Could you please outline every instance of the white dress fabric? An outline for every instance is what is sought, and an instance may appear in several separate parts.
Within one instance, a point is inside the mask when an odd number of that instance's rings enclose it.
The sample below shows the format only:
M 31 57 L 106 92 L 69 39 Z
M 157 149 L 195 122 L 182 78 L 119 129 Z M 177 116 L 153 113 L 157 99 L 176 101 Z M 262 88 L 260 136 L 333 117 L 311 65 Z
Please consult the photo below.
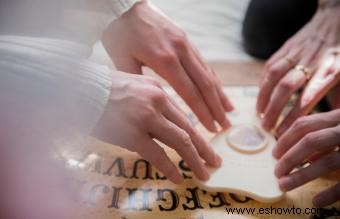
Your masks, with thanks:
M 0 0 L 0 104 L 1 108 L 0 117 L 0 130 L 6 130 L 14 126 L 12 131 L 15 132 L 19 129 L 29 132 L 35 128 L 42 130 L 47 128 L 55 130 L 50 132 L 54 141 L 63 135 L 57 131 L 74 130 L 87 135 L 93 128 L 102 115 L 111 92 L 112 76 L 112 70 L 106 66 L 97 64 L 87 59 L 92 52 L 93 44 L 100 39 L 102 32 L 108 23 L 131 7 L 137 1 L 133 0 L 18 0 Z

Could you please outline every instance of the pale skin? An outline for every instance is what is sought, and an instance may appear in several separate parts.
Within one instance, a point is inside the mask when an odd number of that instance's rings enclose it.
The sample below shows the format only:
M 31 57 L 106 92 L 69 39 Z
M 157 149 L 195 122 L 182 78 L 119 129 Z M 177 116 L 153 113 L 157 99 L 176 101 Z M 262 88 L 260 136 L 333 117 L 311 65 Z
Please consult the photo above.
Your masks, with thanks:
M 278 159 L 275 173 L 279 180 L 280 187 L 284 191 L 290 191 L 312 180 L 340 169 L 340 153 L 334 151 L 340 143 L 340 111 L 336 110 L 326 113 L 307 116 L 321 99 L 327 95 L 330 104 L 333 109 L 340 107 L 340 33 L 340 7 L 319 10 L 311 21 L 289 40 L 284 45 L 278 52 L 272 56 L 266 64 L 257 102 L 257 111 L 262 117 L 262 126 L 267 130 L 273 130 L 279 138 L 278 143 L 272 154 Z M 314 197 L 313 204 L 319 207 L 330 205 L 340 199 L 340 184 L 338 183 Z M 284 108 L 294 93 L 302 88 L 302 92 L 286 117 L 278 125 L 278 120 Z M 310 80 L 304 72 L 293 67 L 296 65 L 307 66 L 312 74 Z M 311 165 L 293 172 L 306 160 L 311 160 Z
M 340 155 L 339 151 L 335 151 L 337 146 L 340 145 L 340 110 L 334 110 L 330 112 L 311 115 L 312 116 L 301 117 L 281 136 L 276 147 L 272 153 L 278 160 L 275 171 L 276 176 L 279 178 L 279 185 L 283 191 L 290 191 L 308 182 L 333 172 L 340 170 Z M 335 184 L 314 197 L 313 204 L 318 207 L 324 207 L 340 200 L 340 181 Z M 307 167 L 292 172 L 295 168 L 300 166 L 306 160 L 311 160 L 311 164 Z
M 116 20 L 112 22 L 104 34 L 102 40 L 105 48 L 115 64 L 118 70 L 131 73 L 142 74 L 142 66 L 146 66 L 152 69 L 169 83 L 185 101 L 197 116 L 202 123 L 209 131 L 216 132 L 218 131 L 215 121 L 224 129 L 228 128 L 230 124 L 226 117 L 225 112 L 233 110 L 232 106 L 228 99 L 224 94 L 219 80 L 211 68 L 205 63 L 197 50 L 190 42 L 181 28 L 180 28 L 156 8 L 148 0 L 144 0 L 134 5 L 131 9 Z
M 262 124 L 265 129 L 270 130 L 275 129 L 277 135 L 280 136 L 301 116 L 307 115 L 324 96 L 333 88 L 339 84 L 339 55 L 334 54 L 339 52 L 340 40 L 340 7 L 335 8 L 329 8 L 318 11 L 312 20 L 295 35 L 285 43 L 283 47 L 271 57 L 266 64 L 260 88 L 257 104 L 257 112 L 263 116 Z M 288 115 L 281 124 L 277 124 L 279 116 L 293 94 L 300 89 L 304 90 Z M 302 65 L 307 67 L 312 76 L 311 80 L 308 79 L 303 71 L 294 69 L 294 65 Z
M 339 109 L 340 107 L 340 84 L 338 84 L 335 88 L 334 87 L 328 95 L 328 102 L 329 100 L 330 106 L 334 109 Z
M 175 150 L 190 167 L 197 177 L 202 180 L 207 180 L 209 176 L 206 165 L 217 167 L 221 165 L 221 159 L 198 133 L 178 106 L 169 98 L 155 79 L 146 76 L 130 74 L 126 72 L 140 74 L 142 65 L 146 65 L 153 69 L 167 80 L 177 91 L 194 111 L 205 126 L 211 131 L 218 131 L 215 121 L 224 129 L 230 127 L 224 112 L 232 110 L 232 106 L 222 91 L 219 81 L 210 67 L 206 65 L 195 48 L 190 45 L 183 32 L 165 16 L 158 11 L 146 1 L 142 1 L 117 20 L 113 22 L 104 34 L 103 43 L 119 69 L 125 72 L 113 72 L 111 94 L 104 112 L 93 131 L 93 136 L 112 144 L 121 146 L 131 151 L 136 152 L 149 161 L 174 183 L 181 183 L 183 178 L 174 165 L 159 142 Z M 16 160 L 6 156 L 0 163 L 19 168 L 4 168 L 9 172 L 9 177 L 0 180 L 5 191 L 0 203 L 5 202 L 5 218 L 8 212 L 10 218 L 78 218 L 86 214 L 86 209 L 78 209 L 74 202 L 69 197 L 75 189 L 66 190 L 62 185 L 70 185 L 70 181 L 64 182 L 63 167 L 59 168 L 47 166 L 44 155 L 36 159 L 25 152 L 23 159 Z M 47 144 L 38 137 L 44 152 Z M 45 200 L 45 194 L 49 194 L 54 200 Z M 18 183 L 24 183 L 25 187 L 16 188 Z M 38 168 L 33 170 L 32 166 L 37 164 Z M 29 144 L 25 142 L 24 146 L 28 148 Z M 33 148 L 38 148 L 35 143 Z M 78 212 L 83 213 L 79 217 Z M 36 156 L 37 151 L 33 150 Z M 40 163 L 40 158 L 44 158 Z
M 148 66 L 169 82 L 190 107 L 207 129 L 213 132 L 218 132 L 216 122 L 224 129 L 229 128 L 230 124 L 225 115 L 226 111 L 231 111 L 233 108 L 227 97 L 223 93 L 221 85 L 213 70 L 204 62 L 196 48 L 192 46 L 182 30 L 148 1 L 144 0 L 137 3 L 127 12 L 111 23 L 103 35 L 102 41 L 105 48 L 120 72 L 114 73 L 112 92 L 106 111 L 94 131 L 95 136 L 112 144 L 119 145 L 131 151 L 137 152 L 144 158 L 149 161 L 174 183 L 181 183 L 183 179 L 161 146 L 155 140 L 159 141 L 172 148 L 185 160 L 199 179 L 206 180 L 210 177 L 205 164 L 217 167 L 221 164 L 221 159 L 195 130 L 179 107 L 169 98 L 155 79 L 142 75 L 142 66 Z M 111 130 L 120 130 L 119 133 Z M 136 74 L 126 74 L 126 72 Z
M 206 165 L 218 167 L 221 163 L 221 159 L 212 149 L 198 133 L 181 110 L 167 95 L 162 89 L 158 81 L 150 77 L 141 75 L 127 74 L 123 72 L 115 72 L 113 75 L 113 82 L 111 94 L 106 110 L 102 118 L 99 122 L 93 133 L 94 136 L 112 144 L 121 146 L 131 151 L 136 152 L 151 163 L 162 172 L 168 179 L 177 184 L 182 182 L 183 178 L 165 152 L 165 150 L 154 140 L 157 140 L 174 149 L 187 163 L 198 178 L 202 180 L 207 180 L 209 176 Z
M 119 70 L 138 74 L 142 74 L 142 66 L 148 66 L 168 81 L 185 100 L 208 130 L 217 131 L 214 121 L 218 122 L 223 129 L 230 126 L 224 112 L 233 110 L 229 100 L 224 96 L 219 83 L 212 69 L 205 64 L 197 51 L 190 43 L 183 32 L 165 16 L 158 11 L 147 1 L 135 5 L 132 9 L 110 25 L 103 37 L 104 45 Z M 138 153 L 152 163 L 174 183 L 180 183 L 183 179 L 162 148 L 154 139 L 161 141 L 178 152 L 193 170 L 197 177 L 204 180 L 209 177 L 204 163 L 219 167 L 221 160 L 204 141 L 186 119 L 184 113 L 169 99 L 155 80 L 144 76 L 130 76 L 124 77 L 116 75 L 111 97 L 105 113 L 94 133 L 98 137 L 113 144 L 121 145 L 130 150 Z M 316 67 L 316 73 L 305 95 L 314 91 L 314 84 L 321 80 L 334 79 L 319 88 L 324 92 L 329 90 L 338 84 L 336 71 L 334 67 L 338 62 L 333 56 L 332 51 L 338 48 L 334 45 L 327 47 L 320 42 L 314 42 L 315 46 L 310 47 L 305 45 L 299 50 L 297 57 L 301 57 L 299 64 L 324 62 Z M 326 169 L 321 160 L 329 157 L 320 158 L 321 165 L 317 162 L 312 166 L 324 170 L 311 174 L 306 174 L 307 178 L 296 180 L 296 175 L 290 176 L 290 171 L 300 163 L 299 157 L 294 150 L 296 142 L 292 142 L 291 150 L 278 149 L 275 156 L 280 159 L 276 171 L 282 190 L 290 190 L 304 183 L 338 167 Z M 275 55 L 267 65 L 268 72 L 265 76 L 261 88 L 260 96 L 267 96 L 267 98 L 259 98 L 258 111 L 270 115 L 270 95 L 280 81 L 289 70 L 286 64 L 278 61 L 279 55 Z M 326 205 L 333 202 L 337 197 L 338 185 L 314 199 L 314 205 Z M 318 94 L 313 97 L 302 110 L 298 109 L 297 115 L 302 116 L 324 95 L 318 90 Z M 300 73 L 292 89 L 288 91 L 283 103 L 288 102 L 288 97 L 299 87 L 307 83 Z M 265 86 L 268 81 L 269 74 L 275 70 L 275 66 L 282 75 L 276 79 L 276 83 Z M 284 54 L 305 39 L 306 34 L 301 34 L 298 41 L 282 50 Z M 110 130 L 118 129 L 128 134 L 116 136 Z M 286 185 L 287 178 L 292 177 L 295 181 L 293 185 Z M 286 166 L 287 159 L 296 159 L 292 166 Z M 285 144 L 279 143 L 277 148 L 281 148 Z M 296 119 L 293 114 L 292 118 L 291 125 Z M 282 137 L 281 142 L 291 137 Z M 277 121 L 271 121 L 270 128 Z M 331 147 L 325 143 L 325 149 Z M 328 36 L 335 36 L 332 31 Z M 333 59 L 332 64 L 327 60 Z M 318 18 L 318 22 L 323 19 Z

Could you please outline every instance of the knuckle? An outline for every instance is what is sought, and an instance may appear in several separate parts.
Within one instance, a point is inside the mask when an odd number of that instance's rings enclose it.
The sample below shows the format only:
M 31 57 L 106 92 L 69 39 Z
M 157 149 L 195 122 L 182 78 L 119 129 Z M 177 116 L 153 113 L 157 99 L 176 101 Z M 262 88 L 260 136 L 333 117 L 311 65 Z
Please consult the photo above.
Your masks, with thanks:
M 177 33 L 173 35 L 171 40 L 174 46 L 177 47 L 181 48 L 185 48 L 187 44 L 187 40 L 185 39 L 187 39 L 186 34 L 182 31 L 178 31 Z
M 159 55 L 159 59 L 166 65 L 175 65 L 177 62 L 177 54 L 176 56 L 175 52 L 167 51 L 168 52 L 164 52 Z
M 210 78 L 205 78 L 202 82 L 202 88 L 206 90 L 210 90 L 214 89 L 215 85 L 214 81 Z
M 312 143 L 314 139 L 314 135 L 310 133 L 308 134 L 303 138 L 302 143 L 303 145 L 308 146 Z
M 293 125 L 294 130 L 299 131 L 305 131 L 308 127 L 309 122 L 308 121 L 306 118 L 307 117 L 300 117 L 300 119 L 299 117 Z
M 148 122 L 154 120 L 156 118 L 157 114 L 156 110 L 153 107 L 149 106 L 144 106 L 141 113 L 142 114 L 141 117 L 141 122 L 144 124 L 149 124 L 144 122 Z
M 270 65 L 267 67 L 268 75 L 269 77 L 273 77 L 277 75 L 279 73 L 279 69 L 276 67 L 274 66 L 276 65 Z
M 290 165 L 292 162 L 293 164 L 293 157 L 289 156 L 287 156 L 283 158 L 280 163 L 280 166 L 283 167 Z
M 184 147 L 190 147 L 192 144 L 191 138 L 188 133 L 183 130 L 181 130 L 179 134 L 180 138 L 181 141 Z
M 303 138 L 302 143 L 303 147 L 308 148 L 314 148 L 319 145 L 320 139 L 317 134 L 316 134 L 313 132 L 308 134 Z
M 272 63 L 269 61 L 265 63 L 264 68 L 266 72 L 270 72 L 270 67 L 271 69 Z
M 166 100 L 166 96 L 164 92 L 160 89 L 156 89 L 153 93 L 152 91 L 151 100 L 151 101 L 155 106 L 162 105 L 164 104 Z
M 279 88 L 283 91 L 290 91 L 294 89 L 294 86 L 291 81 L 286 80 L 282 80 L 279 84 Z

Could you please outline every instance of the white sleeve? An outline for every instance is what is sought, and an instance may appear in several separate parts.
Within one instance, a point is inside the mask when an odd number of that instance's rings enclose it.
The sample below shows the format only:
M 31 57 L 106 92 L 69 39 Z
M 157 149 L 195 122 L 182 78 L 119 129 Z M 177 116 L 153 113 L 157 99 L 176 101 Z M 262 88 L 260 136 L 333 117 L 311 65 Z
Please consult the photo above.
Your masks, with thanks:
M 133 5 L 142 0 L 109 0 L 109 2 L 111 6 L 111 8 L 115 17 L 116 18 L 117 18 L 123 14 L 130 9 Z
M 19 127 L 29 130 L 34 127 L 38 129 L 47 129 L 66 131 L 79 131 L 83 134 L 89 134 L 92 130 L 104 112 L 107 103 L 111 93 L 112 80 L 111 75 L 111 70 L 104 66 L 95 64 L 75 55 L 73 51 L 77 49 L 77 46 L 52 40 L 43 40 L 37 41 L 28 39 L 12 40 L 12 38 L 4 39 L 0 37 L 0 104 L 1 108 L 0 115 L 0 120 L 5 119 Z M 56 133 L 57 137 L 65 137 L 60 133 Z M 5 129 L 9 127 L 0 127 Z

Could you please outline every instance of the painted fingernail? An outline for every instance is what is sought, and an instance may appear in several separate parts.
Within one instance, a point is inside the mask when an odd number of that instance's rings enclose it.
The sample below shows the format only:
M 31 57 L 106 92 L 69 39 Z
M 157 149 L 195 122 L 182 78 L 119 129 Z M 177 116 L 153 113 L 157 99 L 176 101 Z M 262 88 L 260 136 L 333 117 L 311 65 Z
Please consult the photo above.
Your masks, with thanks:
M 294 182 L 292 177 L 290 176 L 283 176 L 285 177 L 281 177 L 279 180 L 279 183 L 281 190 L 286 191 L 288 191 L 294 188 Z

